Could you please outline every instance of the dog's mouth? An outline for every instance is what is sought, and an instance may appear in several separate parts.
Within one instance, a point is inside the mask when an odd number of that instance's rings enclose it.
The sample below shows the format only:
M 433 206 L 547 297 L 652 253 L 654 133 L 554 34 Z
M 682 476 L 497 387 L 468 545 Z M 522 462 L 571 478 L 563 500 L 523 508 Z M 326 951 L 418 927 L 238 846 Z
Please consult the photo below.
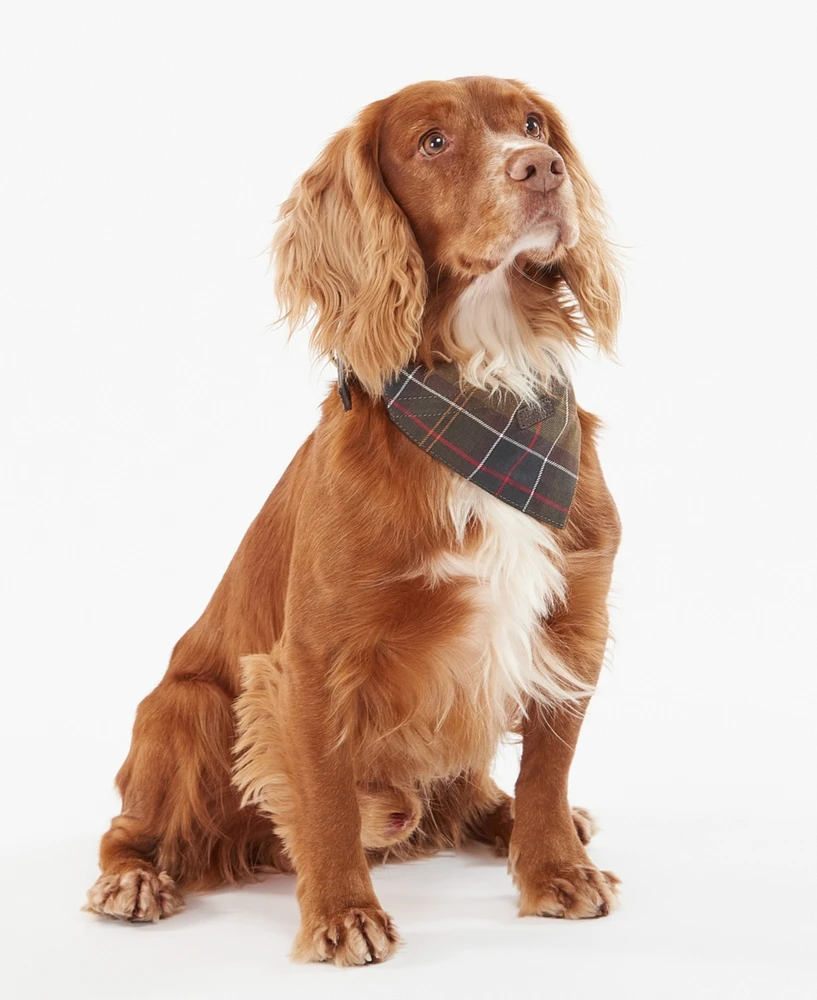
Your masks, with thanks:
M 544 205 L 531 222 L 529 229 L 515 244 L 514 256 L 519 256 L 520 253 L 538 260 L 555 258 L 563 251 L 575 246 L 579 238 L 579 229 L 574 212 L 564 206 L 559 200 L 551 204 Z
M 538 259 L 548 255 L 555 256 L 561 251 L 575 246 L 579 238 L 578 214 L 575 196 L 571 183 L 566 176 L 564 183 L 556 189 L 526 200 L 524 207 L 524 230 L 517 242 Z
M 523 231 L 506 249 L 496 263 L 496 267 L 507 266 L 521 259 L 529 259 L 541 264 L 551 263 L 560 257 L 564 251 L 575 245 L 578 239 L 578 228 L 561 213 L 555 213 L 549 208 L 543 208 Z
M 514 232 L 492 242 L 481 255 L 473 255 L 461 253 L 456 255 L 456 269 L 463 275 L 471 278 L 481 276 L 511 265 L 521 257 L 543 264 L 554 262 L 579 241 L 579 231 L 575 207 L 559 198 L 548 195 L 530 208 Z

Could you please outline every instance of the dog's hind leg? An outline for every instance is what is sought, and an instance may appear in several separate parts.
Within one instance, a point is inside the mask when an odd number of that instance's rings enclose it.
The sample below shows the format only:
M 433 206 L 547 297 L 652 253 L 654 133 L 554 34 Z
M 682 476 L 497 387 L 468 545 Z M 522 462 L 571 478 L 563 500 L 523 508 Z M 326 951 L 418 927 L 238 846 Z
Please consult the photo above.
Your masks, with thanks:
M 462 773 L 453 779 L 437 781 L 425 789 L 423 814 L 419 826 L 406 844 L 391 852 L 398 857 L 407 858 L 424 856 L 446 848 L 456 847 L 469 840 L 478 840 L 492 845 L 508 841 L 513 827 L 512 810 L 512 799 L 495 784 L 486 768 Z
M 204 678 L 166 679 L 138 706 L 130 752 L 116 779 L 124 807 L 102 839 L 99 856 L 102 875 L 88 893 L 87 910 L 133 921 L 153 921 L 175 914 L 183 904 L 179 885 L 199 887 L 237 881 L 252 876 L 253 863 L 263 865 L 264 844 L 254 843 L 258 818 L 249 813 L 239 813 L 237 797 L 230 783 L 233 722 L 230 697 L 221 687 Z M 263 838 L 269 848 L 270 833 Z
M 470 824 L 470 833 L 475 840 L 492 845 L 500 856 L 507 856 L 513 825 L 513 797 L 501 792 L 502 797 L 497 806 L 481 814 Z M 587 845 L 598 830 L 595 819 L 586 809 L 579 807 L 572 807 L 571 812 L 575 829 L 582 844 Z
M 111 829 L 103 836 L 100 851 L 100 866 L 102 873 L 87 895 L 86 910 L 134 922 L 153 921 L 173 915 L 184 905 L 181 893 L 168 873 L 157 868 L 154 861 L 157 838 L 143 830 L 140 818 L 123 813 L 112 820 Z
M 430 806 L 431 815 L 424 825 L 432 837 L 436 834 L 441 840 L 440 846 L 456 845 L 462 840 L 472 839 L 493 846 L 500 856 L 507 856 L 514 823 L 514 799 L 500 789 L 487 772 L 480 774 L 472 772 L 442 786 L 433 794 Z M 571 809 L 575 829 L 583 845 L 587 844 L 597 829 L 594 819 L 584 808 Z

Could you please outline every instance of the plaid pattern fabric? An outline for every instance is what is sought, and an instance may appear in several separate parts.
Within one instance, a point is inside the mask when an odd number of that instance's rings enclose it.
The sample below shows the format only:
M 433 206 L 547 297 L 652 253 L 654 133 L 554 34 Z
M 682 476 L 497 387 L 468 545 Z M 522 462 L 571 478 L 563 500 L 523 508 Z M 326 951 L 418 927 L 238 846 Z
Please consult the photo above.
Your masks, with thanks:
M 386 408 L 391 421 L 424 451 L 482 489 L 542 522 L 560 528 L 565 525 L 577 483 L 581 437 L 580 426 L 570 382 L 556 386 L 552 394 L 543 394 L 534 404 L 526 404 L 507 393 L 492 395 L 460 381 L 455 364 L 441 364 L 432 369 L 419 364 L 404 369 L 385 389 Z

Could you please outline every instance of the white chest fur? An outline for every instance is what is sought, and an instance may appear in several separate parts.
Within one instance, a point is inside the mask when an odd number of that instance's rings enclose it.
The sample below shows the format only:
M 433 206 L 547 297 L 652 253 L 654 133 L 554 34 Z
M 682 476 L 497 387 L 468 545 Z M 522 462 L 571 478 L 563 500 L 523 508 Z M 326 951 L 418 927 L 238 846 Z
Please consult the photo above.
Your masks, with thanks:
M 466 684 L 476 678 L 496 720 L 531 701 L 545 703 L 583 698 L 591 691 L 575 677 L 549 641 L 546 622 L 559 603 L 567 598 L 564 565 L 555 530 L 494 497 L 467 480 L 452 473 L 448 504 L 458 541 L 454 549 L 437 558 L 430 574 L 432 579 L 455 581 L 467 588 L 473 614 L 462 650 Z M 453 327 L 456 341 L 465 358 L 460 367 L 465 380 L 483 389 L 503 388 L 522 398 L 533 397 L 556 371 L 556 365 L 566 371 L 565 342 L 530 331 L 512 304 L 508 271 L 519 246 L 500 269 L 474 280 L 460 296 L 456 306 Z M 468 522 L 481 526 L 476 535 L 465 536 Z
M 568 370 L 569 354 L 565 340 L 556 336 L 534 335 L 520 320 L 520 315 L 514 307 L 508 282 L 508 267 L 504 266 L 475 279 L 459 296 L 454 310 L 452 327 L 454 340 L 462 353 L 459 359 L 464 379 L 477 387 L 490 390 L 498 388 L 509 390 L 520 399 L 533 401 L 541 387 L 548 385 L 550 378 Z M 520 244 L 514 248 L 514 254 L 524 247 Z
M 460 541 L 456 549 L 437 558 L 430 574 L 438 580 L 458 581 L 469 590 L 473 618 L 464 641 L 463 654 L 474 661 L 468 666 L 475 669 L 493 712 L 504 715 L 532 699 L 541 703 L 573 699 L 586 692 L 548 642 L 545 622 L 556 606 L 566 598 L 563 560 L 552 529 L 498 499 L 463 478 L 452 476 L 448 508 Z M 465 541 L 468 522 L 480 524 L 478 540 Z

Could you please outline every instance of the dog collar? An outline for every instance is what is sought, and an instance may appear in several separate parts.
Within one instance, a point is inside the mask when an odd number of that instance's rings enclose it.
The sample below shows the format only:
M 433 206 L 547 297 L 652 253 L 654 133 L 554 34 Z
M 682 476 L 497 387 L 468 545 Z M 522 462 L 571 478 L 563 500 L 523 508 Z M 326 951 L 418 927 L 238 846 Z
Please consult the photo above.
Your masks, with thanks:
M 580 458 L 581 430 L 570 381 L 555 383 L 549 393 L 542 392 L 534 402 L 525 402 L 509 393 L 489 393 L 461 381 L 456 364 L 446 363 L 431 368 L 418 364 L 401 369 L 399 375 L 385 386 L 384 399 L 390 420 L 427 454 L 495 497 L 542 522 L 560 528 L 565 526 L 577 484 Z

